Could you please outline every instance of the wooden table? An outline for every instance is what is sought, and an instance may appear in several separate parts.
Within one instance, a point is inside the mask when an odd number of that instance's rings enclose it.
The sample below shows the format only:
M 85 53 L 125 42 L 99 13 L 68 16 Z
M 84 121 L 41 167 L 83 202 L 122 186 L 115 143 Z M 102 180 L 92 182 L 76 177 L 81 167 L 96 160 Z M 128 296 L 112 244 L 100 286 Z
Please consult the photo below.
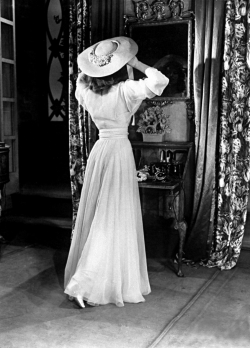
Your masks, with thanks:
M 177 178 L 178 177 L 171 177 L 171 181 L 165 182 L 150 180 L 139 182 L 139 188 L 144 189 L 150 189 L 163 190 L 168 197 L 173 198 L 173 201 L 178 198 L 178 208 L 174 215 L 175 220 L 174 223 L 174 227 L 179 233 L 178 260 L 178 269 L 176 273 L 178 277 L 183 277 L 182 266 L 182 262 L 183 248 L 186 236 L 187 226 L 184 215 L 185 206 L 184 195 L 185 191 L 184 182 L 187 170 L 187 167 L 190 159 L 193 143 L 189 142 L 182 143 L 176 142 L 168 142 L 156 143 L 140 142 L 134 141 L 136 142 L 132 142 L 132 146 L 134 153 L 136 164 L 140 163 L 140 156 L 136 152 L 139 150 L 148 149 L 152 149 L 159 153 L 162 149 L 169 150 L 169 149 L 175 153 L 181 153 L 185 154 L 185 164 L 182 176 Z M 174 260 L 172 259 L 167 261 L 171 263 L 174 268 Z

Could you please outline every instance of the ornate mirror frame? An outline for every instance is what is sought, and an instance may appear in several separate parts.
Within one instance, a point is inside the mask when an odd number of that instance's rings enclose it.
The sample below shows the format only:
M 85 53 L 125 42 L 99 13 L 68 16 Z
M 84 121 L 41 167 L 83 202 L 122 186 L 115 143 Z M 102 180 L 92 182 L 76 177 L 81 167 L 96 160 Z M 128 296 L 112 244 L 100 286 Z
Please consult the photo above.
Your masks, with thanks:
M 155 1 L 150 6 L 147 0 L 137 1 L 133 0 L 135 4 L 135 17 L 129 17 L 125 16 L 125 31 L 126 35 L 132 38 L 138 43 L 139 49 L 137 56 L 143 63 L 154 66 L 163 72 L 171 79 L 171 75 L 178 65 L 178 74 L 176 69 L 175 71 L 176 77 L 172 77 L 172 82 L 178 78 L 176 76 L 182 76 L 178 81 L 178 90 L 175 94 L 173 83 L 171 89 L 167 91 L 168 86 L 161 96 L 145 101 L 149 104 L 161 106 L 178 101 L 185 101 L 187 105 L 188 117 L 192 119 L 192 106 L 193 102 L 192 83 L 192 69 L 193 47 L 193 14 L 191 11 L 181 12 L 181 5 L 182 1 L 176 1 L 179 7 L 174 9 L 170 5 L 171 1 L 167 6 L 164 1 Z M 134 77 L 137 79 L 143 77 L 134 70 Z M 164 71 L 166 66 L 168 70 Z
M 128 35 L 138 43 L 139 51 L 137 55 L 138 59 L 144 63 L 155 67 L 164 73 L 164 69 L 171 69 L 169 73 L 171 75 L 174 69 L 179 72 L 179 85 L 185 83 L 185 87 L 182 87 L 179 91 L 167 92 L 163 96 L 154 98 L 155 101 L 176 100 L 183 100 L 190 99 L 191 95 L 191 70 L 192 44 L 192 20 L 187 20 L 164 21 L 158 22 L 142 22 L 144 23 L 134 22 L 130 23 L 128 27 Z M 183 36 L 179 41 L 171 34 L 180 32 Z M 164 43 L 172 42 L 172 46 L 169 51 L 170 44 L 166 47 Z M 165 33 L 166 36 L 162 38 L 156 34 Z M 140 78 L 139 73 L 136 77 L 136 70 L 135 73 L 135 79 Z M 165 73 L 170 79 L 171 84 L 171 78 L 166 71 Z M 168 37 L 168 32 L 170 32 L 171 37 Z M 161 55 L 161 59 L 158 59 L 159 55 Z M 182 53 L 182 47 L 184 48 Z

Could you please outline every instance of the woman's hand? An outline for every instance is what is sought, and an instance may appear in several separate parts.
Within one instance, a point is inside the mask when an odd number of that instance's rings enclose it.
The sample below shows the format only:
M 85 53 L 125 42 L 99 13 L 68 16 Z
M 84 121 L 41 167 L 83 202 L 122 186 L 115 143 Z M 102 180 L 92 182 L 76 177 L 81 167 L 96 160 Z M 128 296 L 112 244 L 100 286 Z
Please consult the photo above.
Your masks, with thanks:
M 127 64 L 134 68 L 136 68 L 137 67 L 139 62 L 136 56 L 134 56 Z
M 143 73 L 145 73 L 145 70 L 150 67 L 149 66 L 145 64 L 138 60 L 136 56 L 132 58 L 127 64 L 133 68 L 134 68 L 142 72 Z

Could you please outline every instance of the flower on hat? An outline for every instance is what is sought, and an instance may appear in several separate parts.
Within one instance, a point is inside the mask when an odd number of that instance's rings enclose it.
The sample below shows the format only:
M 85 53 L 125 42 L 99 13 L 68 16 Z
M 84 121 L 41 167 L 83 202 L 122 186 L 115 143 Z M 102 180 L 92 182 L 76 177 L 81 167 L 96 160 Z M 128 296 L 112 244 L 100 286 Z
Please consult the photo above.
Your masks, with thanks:
M 99 66 L 100 67 L 104 66 L 110 63 L 113 56 L 113 54 L 103 55 L 97 56 L 94 51 L 94 48 L 89 54 L 89 61 L 94 64 Z

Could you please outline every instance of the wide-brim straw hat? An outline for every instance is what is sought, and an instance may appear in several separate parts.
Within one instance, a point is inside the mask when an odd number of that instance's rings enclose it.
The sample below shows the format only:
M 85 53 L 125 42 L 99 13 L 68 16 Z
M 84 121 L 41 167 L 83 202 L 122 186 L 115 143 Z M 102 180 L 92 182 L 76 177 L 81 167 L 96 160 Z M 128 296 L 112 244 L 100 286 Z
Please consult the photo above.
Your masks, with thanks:
M 101 41 L 89 47 L 82 52 L 78 57 L 78 65 L 82 72 L 89 76 L 94 77 L 102 77 L 110 75 L 116 72 L 122 68 L 126 64 L 137 54 L 138 50 L 138 46 L 133 39 L 126 37 L 120 36 Z

